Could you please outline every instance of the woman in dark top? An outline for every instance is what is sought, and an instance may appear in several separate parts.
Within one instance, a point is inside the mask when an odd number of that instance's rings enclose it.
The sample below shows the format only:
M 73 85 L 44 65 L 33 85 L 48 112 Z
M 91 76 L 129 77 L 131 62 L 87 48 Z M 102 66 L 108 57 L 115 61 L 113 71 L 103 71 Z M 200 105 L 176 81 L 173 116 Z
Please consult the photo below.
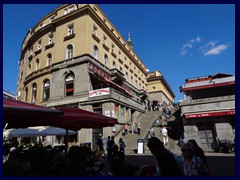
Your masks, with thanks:
M 204 152 L 201 147 L 199 147 L 197 143 L 194 139 L 191 139 L 187 142 L 192 145 L 194 149 L 194 156 L 201 158 L 201 159 L 206 167 L 208 168 L 206 169 L 209 169 L 206 156 L 205 156 Z

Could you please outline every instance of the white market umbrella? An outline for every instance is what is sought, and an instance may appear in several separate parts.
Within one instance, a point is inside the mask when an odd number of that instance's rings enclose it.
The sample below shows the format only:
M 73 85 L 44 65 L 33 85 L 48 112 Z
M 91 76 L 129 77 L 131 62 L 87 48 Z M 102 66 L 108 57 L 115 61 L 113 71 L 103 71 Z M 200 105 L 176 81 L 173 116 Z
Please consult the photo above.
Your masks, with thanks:
M 8 129 L 3 132 L 3 137 L 13 138 L 24 137 L 34 137 L 41 136 L 38 130 L 31 129 L 25 128 L 19 128 L 17 129 Z
M 43 134 L 40 136 L 45 136 L 60 135 L 66 135 L 66 130 L 62 128 L 52 127 L 47 127 L 38 131 L 40 132 L 38 133 Z M 77 132 L 70 130 L 68 130 L 68 134 L 71 135 L 75 134 Z

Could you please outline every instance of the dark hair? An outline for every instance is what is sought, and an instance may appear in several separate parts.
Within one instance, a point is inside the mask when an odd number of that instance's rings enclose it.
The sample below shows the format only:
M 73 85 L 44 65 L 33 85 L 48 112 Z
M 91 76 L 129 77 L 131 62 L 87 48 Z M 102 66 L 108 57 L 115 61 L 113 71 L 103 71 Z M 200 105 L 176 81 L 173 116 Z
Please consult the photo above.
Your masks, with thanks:
M 198 146 L 197 142 L 193 139 L 191 139 L 187 142 L 190 143 L 195 147 L 193 148 L 195 148 L 199 147 Z
M 164 147 L 162 142 L 161 141 L 161 140 L 156 137 L 151 137 L 148 141 L 147 146 L 150 148 L 163 148 Z

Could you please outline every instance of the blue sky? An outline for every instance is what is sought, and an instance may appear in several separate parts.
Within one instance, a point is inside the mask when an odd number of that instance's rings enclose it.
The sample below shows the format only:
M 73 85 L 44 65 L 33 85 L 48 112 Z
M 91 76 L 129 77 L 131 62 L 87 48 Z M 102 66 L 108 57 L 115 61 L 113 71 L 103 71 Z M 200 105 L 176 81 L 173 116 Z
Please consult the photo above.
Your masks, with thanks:
M 128 32 L 130 32 L 135 52 L 151 72 L 157 70 L 161 72 L 176 96 L 175 100 L 183 98 L 183 94 L 179 92 L 179 86 L 183 85 L 186 79 L 200 76 L 213 75 L 220 73 L 235 74 L 235 4 L 229 4 L 154 4 L 100 4 L 99 6 L 125 39 L 126 41 L 128 37 Z M 23 40 L 28 30 L 32 27 L 45 15 L 49 13 L 60 5 L 54 4 L 43 4 L 39 5 L 35 4 L 30 5 L 24 4 L 20 4 L 16 5 L 12 4 L 7 5 L 3 4 L 3 89 L 16 94 L 18 71 L 18 63 L 20 55 L 20 48 Z

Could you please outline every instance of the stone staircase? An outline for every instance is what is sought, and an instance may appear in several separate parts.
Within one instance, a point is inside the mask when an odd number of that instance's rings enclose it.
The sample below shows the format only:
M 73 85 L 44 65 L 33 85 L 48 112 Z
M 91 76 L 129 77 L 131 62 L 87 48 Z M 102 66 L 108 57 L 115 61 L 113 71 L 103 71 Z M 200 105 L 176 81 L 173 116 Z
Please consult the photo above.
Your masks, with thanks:
M 154 123 L 154 122 L 159 115 L 163 113 L 160 111 L 150 111 L 146 113 L 139 117 L 141 120 L 141 131 L 140 135 L 136 134 L 129 133 L 124 137 L 120 132 L 115 138 L 115 143 L 118 144 L 119 140 L 119 138 L 122 138 L 126 145 L 125 152 L 127 154 L 135 154 L 137 153 L 138 143 L 138 139 L 142 139 L 146 140 L 146 135 L 147 137 L 149 129 Z M 169 137 L 168 143 L 166 146 L 166 148 L 174 152 L 179 152 L 180 149 L 178 145 L 177 146 L 178 140 L 174 140 L 170 138 Z M 155 135 L 158 138 L 162 141 L 163 141 L 163 138 L 161 132 L 161 127 L 154 127 Z M 147 148 L 147 143 L 145 140 L 144 147 L 144 154 L 151 154 L 148 147 Z M 131 130 L 131 128 L 129 125 L 129 129 Z
M 127 154 L 135 154 L 137 151 L 137 143 L 138 139 L 145 139 L 146 135 L 147 136 L 149 128 L 150 128 L 156 119 L 160 114 L 160 111 L 150 111 L 146 113 L 139 117 L 140 120 L 141 118 L 141 130 L 140 135 L 136 134 L 129 133 L 124 137 L 120 132 L 115 138 L 115 143 L 118 144 L 119 140 L 119 138 L 123 138 L 123 142 L 124 141 L 126 145 L 125 152 Z M 129 129 L 131 130 L 131 128 L 129 125 Z

